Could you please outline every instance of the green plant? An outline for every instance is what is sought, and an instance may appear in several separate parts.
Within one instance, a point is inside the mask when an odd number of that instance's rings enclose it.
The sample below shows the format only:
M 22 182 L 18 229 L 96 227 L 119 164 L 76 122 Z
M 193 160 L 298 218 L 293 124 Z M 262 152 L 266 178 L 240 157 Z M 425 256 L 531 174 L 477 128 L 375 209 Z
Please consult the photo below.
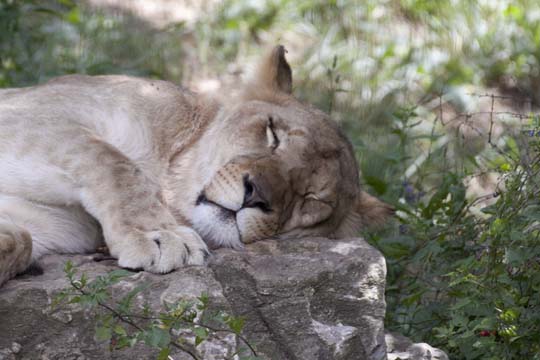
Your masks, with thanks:
M 115 270 L 91 280 L 84 273 L 77 277 L 77 270 L 69 260 L 65 266 L 64 270 L 70 286 L 59 293 L 52 304 L 53 310 L 62 305 L 76 304 L 93 309 L 96 317 L 96 340 L 101 341 L 108 341 L 111 351 L 131 347 L 140 342 L 157 349 L 157 360 L 171 359 L 170 354 L 173 348 L 181 351 L 196 359 L 201 359 L 197 353 L 197 346 L 219 333 L 232 333 L 244 346 L 239 346 L 237 350 L 226 359 L 231 359 L 237 356 L 243 360 L 258 360 L 256 350 L 241 333 L 244 325 L 244 320 L 221 311 L 209 311 L 209 296 L 204 294 L 193 300 L 180 299 L 172 304 L 164 303 L 164 310 L 158 313 L 152 311 L 148 304 L 138 311 L 133 304 L 135 298 L 146 290 L 146 285 L 140 285 L 123 295 L 118 301 L 114 301 L 111 294 L 113 285 L 134 273 L 124 270 Z M 193 344 L 189 343 L 185 338 L 189 334 L 196 336 Z
M 369 238 L 386 256 L 389 269 L 386 295 L 388 307 L 387 326 L 420 340 L 444 348 L 454 359 L 540 359 L 540 225 L 540 148 L 537 137 L 538 129 L 533 127 L 518 134 L 506 136 L 503 148 L 488 144 L 483 155 L 484 172 L 497 172 L 500 176 L 499 191 L 480 198 L 467 198 L 465 183 L 467 177 L 479 172 L 479 164 L 472 159 L 462 159 L 465 163 L 458 166 L 449 162 L 435 187 L 431 187 L 434 180 L 426 181 L 424 173 L 434 169 L 429 156 L 414 175 L 402 184 L 401 201 L 396 204 L 401 214 L 399 231 L 383 234 L 369 234 Z M 414 111 L 406 110 L 396 115 L 401 119 L 395 133 L 403 147 L 399 154 L 408 154 L 416 140 L 414 130 L 418 122 L 409 120 L 418 116 Z M 493 197 L 492 204 L 477 211 L 471 211 L 479 202 Z M 442 153 L 454 144 L 449 142 L 441 148 Z M 441 162 L 441 155 L 434 155 L 434 161 Z M 405 157 L 400 160 L 409 165 L 414 159 L 407 161 Z M 532 126 L 537 117 L 529 116 Z

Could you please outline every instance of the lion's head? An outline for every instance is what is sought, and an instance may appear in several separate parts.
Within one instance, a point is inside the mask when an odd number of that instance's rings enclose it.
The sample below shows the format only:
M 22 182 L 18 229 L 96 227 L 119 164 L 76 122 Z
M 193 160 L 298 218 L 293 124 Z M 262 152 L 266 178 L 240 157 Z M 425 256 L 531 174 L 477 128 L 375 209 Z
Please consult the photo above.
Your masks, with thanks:
M 313 236 L 344 237 L 355 235 L 360 228 L 371 223 L 380 223 L 392 212 L 392 208 L 360 190 L 359 173 L 352 147 L 335 122 L 321 111 L 294 98 L 291 93 L 292 83 L 291 69 L 285 59 L 285 49 L 279 45 L 265 57 L 258 69 L 257 75 L 246 85 L 240 99 L 222 107 L 197 144 L 198 150 L 189 156 L 197 158 L 196 175 L 191 186 L 192 195 L 187 208 L 183 212 L 206 242 L 213 247 L 226 246 L 237 247 L 263 238 Z

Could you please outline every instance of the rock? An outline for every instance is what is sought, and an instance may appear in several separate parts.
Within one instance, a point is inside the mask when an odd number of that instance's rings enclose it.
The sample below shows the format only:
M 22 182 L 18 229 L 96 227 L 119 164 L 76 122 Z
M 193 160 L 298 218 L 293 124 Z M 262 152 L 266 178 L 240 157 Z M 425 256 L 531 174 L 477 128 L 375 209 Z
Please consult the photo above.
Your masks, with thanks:
M 12 360 L 16 359 L 15 354 L 18 354 L 21 350 L 21 346 L 19 343 L 13 342 L 10 348 L 8 348 L 0 349 L 0 360 Z
M 387 332 L 385 335 L 385 340 L 387 348 L 388 360 L 449 360 L 448 356 L 441 350 L 433 347 L 425 343 L 414 343 L 409 339 L 403 335 Z
M 145 304 L 156 310 L 181 298 L 195 298 L 206 292 L 209 296 L 209 308 L 223 310 L 245 319 L 243 334 L 257 348 L 262 359 L 284 360 L 327 359 L 386 360 L 386 347 L 383 323 L 385 312 L 384 290 L 386 270 L 384 257 L 362 239 L 332 240 L 321 238 L 279 241 L 270 240 L 248 245 L 245 251 L 222 249 L 215 251 L 208 267 L 187 267 L 166 275 L 156 275 L 144 272 L 135 272 L 112 287 L 113 298 L 118 299 L 138 285 L 148 284 L 149 288 L 135 298 L 135 306 L 141 307 Z M 53 311 L 50 305 L 56 294 L 68 286 L 63 269 L 65 261 L 71 260 L 81 273 L 85 272 L 90 279 L 118 268 L 113 260 L 96 262 L 92 255 L 49 255 L 40 260 L 45 274 L 38 276 L 22 276 L 8 282 L 0 290 L 0 359 L 156 359 L 157 351 L 142 344 L 123 350 L 109 351 L 109 345 L 95 340 L 95 319 L 91 311 L 76 304 L 64 309 Z M 227 333 L 220 333 L 196 347 L 201 359 L 209 360 L 230 357 L 240 345 L 235 336 Z M 186 354 L 171 352 L 174 360 L 191 359 Z M 194 334 L 182 333 L 182 337 L 193 343 Z

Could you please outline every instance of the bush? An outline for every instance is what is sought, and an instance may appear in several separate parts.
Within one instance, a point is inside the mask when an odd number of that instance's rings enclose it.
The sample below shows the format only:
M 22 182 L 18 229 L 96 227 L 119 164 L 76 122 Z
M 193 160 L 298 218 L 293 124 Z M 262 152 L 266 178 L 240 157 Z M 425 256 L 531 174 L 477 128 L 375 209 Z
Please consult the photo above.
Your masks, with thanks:
M 499 190 L 482 198 L 467 199 L 464 178 L 470 174 L 465 167 L 456 167 L 462 171 L 447 169 L 434 190 L 426 189 L 426 183 L 419 177 L 415 183 L 406 182 L 402 184 L 401 200 L 397 205 L 401 213 L 399 232 L 392 234 L 371 234 L 370 241 L 385 253 L 389 269 L 386 297 L 388 305 L 387 326 L 412 337 L 446 349 L 452 359 L 540 359 L 540 175 L 540 146 L 538 128 L 529 128 L 520 135 L 507 136 L 504 149 L 493 145 L 488 148 L 498 155 L 491 158 L 485 171 L 499 172 L 500 176 Z M 492 205 L 471 211 L 478 202 L 492 197 Z M 406 119 L 415 113 L 401 112 Z M 423 166 L 431 168 L 428 158 Z M 411 140 L 404 134 L 404 142 Z M 411 127 L 402 130 L 411 132 Z

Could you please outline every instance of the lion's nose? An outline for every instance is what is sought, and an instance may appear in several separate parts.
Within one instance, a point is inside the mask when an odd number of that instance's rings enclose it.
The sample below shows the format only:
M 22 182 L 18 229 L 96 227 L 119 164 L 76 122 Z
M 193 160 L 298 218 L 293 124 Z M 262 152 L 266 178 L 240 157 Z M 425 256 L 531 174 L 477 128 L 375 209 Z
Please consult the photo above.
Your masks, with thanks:
M 243 203 L 242 208 L 255 207 L 260 209 L 264 212 L 272 211 L 269 202 L 262 196 L 261 192 L 256 183 L 250 180 L 248 175 L 245 175 L 243 179 L 244 181 L 244 188 L 245 190 Z

